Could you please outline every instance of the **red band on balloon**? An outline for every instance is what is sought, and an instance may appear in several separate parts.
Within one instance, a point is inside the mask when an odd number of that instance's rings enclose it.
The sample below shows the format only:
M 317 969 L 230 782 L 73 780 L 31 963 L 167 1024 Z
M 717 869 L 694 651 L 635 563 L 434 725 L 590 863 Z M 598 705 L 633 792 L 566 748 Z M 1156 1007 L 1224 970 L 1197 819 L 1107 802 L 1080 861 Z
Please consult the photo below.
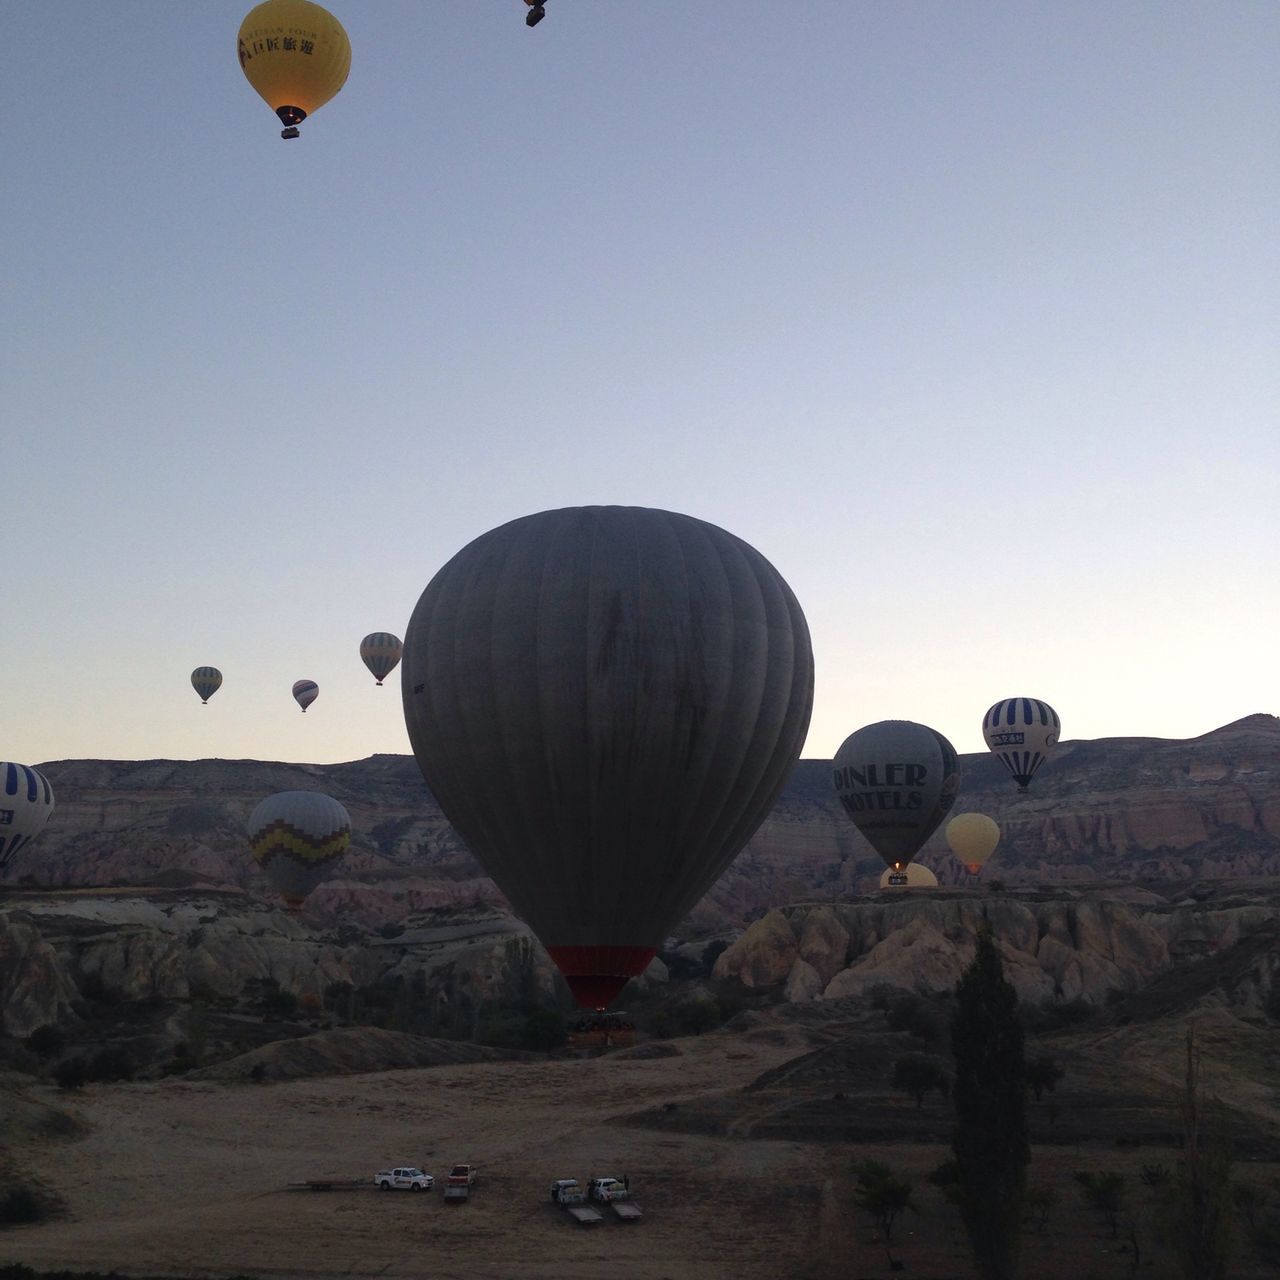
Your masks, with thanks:
M 577 1003 L 588 1010 L 604 1010 L 614 1001 L 628 980 L 643 973 L 656 954 L 656 948 L 613 946 L 549 946 L 546 950 L 564 976 Z

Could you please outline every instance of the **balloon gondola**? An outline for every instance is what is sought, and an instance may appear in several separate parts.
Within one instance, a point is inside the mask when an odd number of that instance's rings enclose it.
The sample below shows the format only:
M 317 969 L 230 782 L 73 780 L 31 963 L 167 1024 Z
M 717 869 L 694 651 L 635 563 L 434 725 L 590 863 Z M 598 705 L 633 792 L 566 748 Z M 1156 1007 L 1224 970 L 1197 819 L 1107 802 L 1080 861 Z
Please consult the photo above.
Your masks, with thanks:
M 813 660 L 804 614 L 786 582 L 759 552 L 723 529 L 689 516 L 645 508 L 585 507 L 541 512 L 490 530 L 457 553 L 430 581 L 413 612 L 405 638 L 402 685 L 406 724 L 417 763 L 445 815 L 557 964 L 580 1006 L 603 1010 L 646 967 L 666 937 L 723 872 L 770 811 L 800 752 L 813 704 Z

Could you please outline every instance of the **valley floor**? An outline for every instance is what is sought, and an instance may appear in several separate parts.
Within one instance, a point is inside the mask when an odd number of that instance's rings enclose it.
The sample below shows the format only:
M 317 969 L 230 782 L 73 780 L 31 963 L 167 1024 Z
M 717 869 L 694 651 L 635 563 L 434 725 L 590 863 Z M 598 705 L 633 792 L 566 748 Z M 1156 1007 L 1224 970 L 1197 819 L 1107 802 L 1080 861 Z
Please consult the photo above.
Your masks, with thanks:
M 923 1176 L 948 1155 L 940 1141 L 873 1145 L 755 1136 L 750 1122 L 714 1132 L 616 1122 L 639 1111 L 681 1117 L 711 1098 L 720 1114 L 740 1096 L 745 1115 L 755 1095 L 738 1090 L 814 1045 L 802 1026 L 786 1025 L 675 1041 L 679 1056 L 487 1063 L 258 1085 L 181 1081 L 90 1086 L 72 1098 L 37 1085 L 26 1092 L 82 1121 L 83 1137 L 29 1139 L 15 1154 L 24 1170 L 64 1198 L 68 1212 L 52 1222 L 0 1232 L 0 1264 L 191 1277 L 242 1275 L 323 1280 L 338 1276 L 475 1280 L 585 1280 L 605 1275 L 628 1280 L 812 1280 L 890 1276 L 887 1254 L 851 1201 L 853 1159 L 880 1158 L 915 1178 L 920 1212 L 899 1224 L 893 1249 L 909 1276 L 939 1280 L 973 1275 L 957 1218 Z M 1031 1177 L 1058 1192 L 1059 1202 L 1045 1234 L 1027 1237 L 1024 1275 L 1041 1280 L 1129 1277 L 1131 1256 L 1080 1206 L 1073 1168 L 1118 1169 L 1135 1185 L 1142 1161 L 1174 1160 L 1173 1151 L 1132 1153 L 1102 1142 L 1036 1148 Z M 441 1179 L 453 1161 L 474 1161 L 482 1173 L 472 1201 L 454 1208 L 434 1194 L 289 1191 L 288 1182 L 322 1177 L 363 1178 L 397 1163 L 417 1164 Z M 553 1178 L 627 1174 L 645 1220 L 580 1229 L 548 1202 Z M 1249 1171 L 1262 1184 L 1277 1182 L 1280 1166 L 1263 1162 Z M 1234 1277 L 1267 1274 L 1244 1267 Z

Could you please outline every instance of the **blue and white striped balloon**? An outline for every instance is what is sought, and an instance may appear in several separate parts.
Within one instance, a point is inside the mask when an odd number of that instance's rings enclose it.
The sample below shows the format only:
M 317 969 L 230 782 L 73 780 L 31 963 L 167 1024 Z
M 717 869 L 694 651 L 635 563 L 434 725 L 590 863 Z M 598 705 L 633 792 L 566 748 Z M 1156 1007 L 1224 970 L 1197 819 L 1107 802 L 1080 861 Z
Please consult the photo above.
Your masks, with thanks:
M 39 835 L 47 823 L 54 809 L 53 791 L 47 779 L 35 769 L 15 763 L 0 762 L 0 875 L 6 870 L 17 853 Z
M 1021 791 L 1026 791 L 1033 777 L 1042 764 L 1052 756 L 1060 737 L 1060 720 L 1053 708 L 1041 700 L 1023 697 L 1000 700 L 988 710 L 983 720 L 984 738 L 989 749 L 1003 761 Z

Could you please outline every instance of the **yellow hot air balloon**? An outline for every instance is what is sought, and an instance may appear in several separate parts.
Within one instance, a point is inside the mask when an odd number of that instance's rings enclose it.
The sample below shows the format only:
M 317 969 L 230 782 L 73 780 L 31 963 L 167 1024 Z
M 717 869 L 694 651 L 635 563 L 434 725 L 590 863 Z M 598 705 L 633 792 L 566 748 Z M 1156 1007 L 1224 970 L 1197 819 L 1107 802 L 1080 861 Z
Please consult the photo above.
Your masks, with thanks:
M 247 80 L 285 124 L 282 138 L 298 137 L 297 125 L 338 93 L 348 77 L 351 59 L 350 43 L 344 28 L 330 12 L 309 0 L 267 0 L 250 11 L 241 25 L 238 38 L 238 57 Z
M 879 884 L 881 889 L 894 888 L 929 888 L 938 887 L 938 878 L 928 867 L 912 861 L 899 871 L 887 866 L 881 875 Z
M 948 823 L 945 829 L 946 838 L 954 854 L 971 874 L 977 875 L 996 849 L 1001 833 L 996 822 L 984 814 L 969 812 L 959 814 Z

